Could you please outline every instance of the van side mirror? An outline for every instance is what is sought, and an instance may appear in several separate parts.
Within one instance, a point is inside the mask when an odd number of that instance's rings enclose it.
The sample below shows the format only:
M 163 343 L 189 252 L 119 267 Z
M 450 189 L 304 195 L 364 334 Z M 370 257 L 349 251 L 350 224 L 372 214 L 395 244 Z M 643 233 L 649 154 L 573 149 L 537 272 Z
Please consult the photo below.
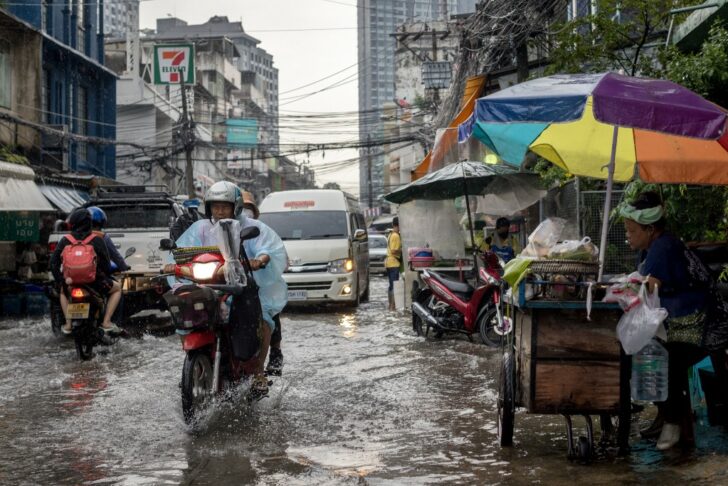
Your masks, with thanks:
M 367 232 L 363 229 L 356 229 L 354 233 L 354 239 L 358 241 L 366 241 L 367 239 Z
M 160 240 L 159 247 L 160 250 L 166 251 L 170 251 L 175 250 L 176 246 L 175 242 L 171 239 L 167 238 Z
M 241 241 L 243 241 L 258 237 L 260 235 L 260 231 L 258 227 L 252 226 L 248 226 L 250 227 L 245 228 L 241 231 L 240 238 L 241 236 Z

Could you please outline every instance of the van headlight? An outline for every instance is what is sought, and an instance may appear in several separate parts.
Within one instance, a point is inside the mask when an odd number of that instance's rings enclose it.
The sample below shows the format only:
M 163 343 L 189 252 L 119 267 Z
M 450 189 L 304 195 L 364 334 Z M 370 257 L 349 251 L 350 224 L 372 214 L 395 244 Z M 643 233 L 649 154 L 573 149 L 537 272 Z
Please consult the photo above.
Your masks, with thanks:
M 352 259 L 342 259 L 336 260 L 329 262 L 328 269 L 330 273 L 349 273 L 353 271 L 354 267 L 354 263 Z
M 192 271 L 194 279 L 203 281 L 212 279 L 220 263 L 214 262 L 209 262 L 207 263 L 194 263 L 192 267 Z

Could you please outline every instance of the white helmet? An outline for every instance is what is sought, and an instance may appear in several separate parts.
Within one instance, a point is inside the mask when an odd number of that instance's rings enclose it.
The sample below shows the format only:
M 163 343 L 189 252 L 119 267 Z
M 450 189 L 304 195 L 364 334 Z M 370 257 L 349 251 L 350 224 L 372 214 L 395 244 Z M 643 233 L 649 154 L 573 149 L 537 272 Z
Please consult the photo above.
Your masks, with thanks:
M 226 202 L 234 205 L 234 216 L 239 216 L 243 209 L 242 191 L 234 184 L 228 181 L 220 181 L 213 184 L 205 193 L 205 211 L 207 216 L 211 218 L 211 202 Z

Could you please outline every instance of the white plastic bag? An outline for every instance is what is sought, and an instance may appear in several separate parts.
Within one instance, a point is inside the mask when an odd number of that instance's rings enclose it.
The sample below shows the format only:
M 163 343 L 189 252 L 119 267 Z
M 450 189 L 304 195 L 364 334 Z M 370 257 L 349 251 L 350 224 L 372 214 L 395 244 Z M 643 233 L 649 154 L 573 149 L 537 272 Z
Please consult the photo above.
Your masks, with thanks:
M 538 258 L 547 256 L 550 250 L 559 240 L 566 224 L 566 220 L 559 218 L 548 218 L 540 223 L 536 229 L 529 235 L 527 244 L 520 256 L 529 256 Z
M 597 261 L 599 254 L 599 250 L 591 241 L 590 237 L 585 237 L 581 240 L 566 240 L 551 247 L 548 253 L 548 258 L 568 260 Z
M 665 320 L 668 314 L 666 309 L 660 307 L 660 305 L 657 286 L 651 295 L 647 292 L 646 283 L 642 282 L 639 293 L 639 303 L 635 305 L 622 316 L 617 327 L 617 334 L 626 354 L 631 355 L 637 353 L 655 336 L 661 323 Z
M 231 219 L 225 219 L 215 223 L 213 230 L 216 239 L 221 252 L 225 260 L 223 267 L 226 283 L 229 285 L 237 284 L 246 285 L 247 279 L 239 257 L 241 225 L 239 221 Z
M 623 311 L 627 312 L 640 303 L 640 292 L 642 283 L 646 278 L 637 272 L 634 272 L 629 275 L 624 275 L 611 279 L 612 284 L 608 288 L 605 296 L 602 302 L 613 303 L 618 303 Z

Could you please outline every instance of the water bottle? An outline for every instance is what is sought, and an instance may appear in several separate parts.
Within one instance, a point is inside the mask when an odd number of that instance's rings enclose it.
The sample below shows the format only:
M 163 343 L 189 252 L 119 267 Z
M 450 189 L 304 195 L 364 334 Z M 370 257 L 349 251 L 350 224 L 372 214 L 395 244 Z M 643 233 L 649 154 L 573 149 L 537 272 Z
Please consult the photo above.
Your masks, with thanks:
M 633 400 L 637 400 L 658 402 L 665 401 L 668 395 L 668 352 L 656 339 L 652 339 L 648 344 L 632 357 L 631 395 Z

